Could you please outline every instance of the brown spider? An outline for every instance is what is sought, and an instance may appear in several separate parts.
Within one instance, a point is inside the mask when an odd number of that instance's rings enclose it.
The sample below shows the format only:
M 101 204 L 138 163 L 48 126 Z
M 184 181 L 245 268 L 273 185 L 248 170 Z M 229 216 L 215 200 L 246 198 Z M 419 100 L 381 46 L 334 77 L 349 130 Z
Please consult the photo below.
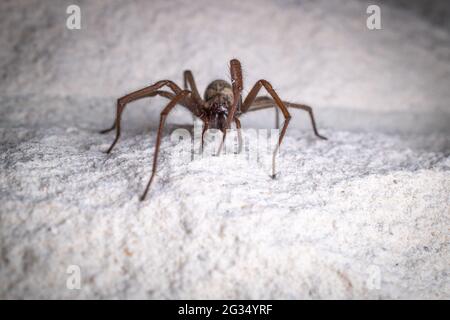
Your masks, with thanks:
M 202 99 L 198 91 L 191 70 L 184 71 L 184 90 L 170 80 L 162 80 L 150 86 L 124 96 L 118 99 L 116 118 L 111 128 L 101 131 L 101 133 L 106 133 L 116 129 L 116 137 L 106 153 L 110 153 L 120 137 L 121 115 L 126 105 L 131 102 L 145 97 L 164 96 L 170 101 L 160 114 L 160 121 L 155 148 L 151 177 L 140 200 L 144 200 L 156 173 L 158 156 L 163 128 L 168 115 L 175 105 L 179 104 L 185 107 L 195 116 L 201 119 L 204 124 L 202 132 L 202 147 L 204 135 L 207 129 L 220 129 L 223 133 L 223 139 L 218 151 L 219 155 L 226 136 L 226 130 L 230 128 L 230 124 L 234 120 L 238 133 L 241 128 L 239 117 L 248 112 L 271 108 L 275 106 L 281 110 L 285 120 L 275 149 L 273 153 L 272 170 L 272 178 L 275 178 L 275 158 L 291 118 L 288 107 L 305 110 L 309 113 L 315 135 L 322 139 L 328 139 L 318 133 L 315 122 L 312 108 L 306 105 L 290 103 L 281 100 L 269 82 L 263 79 L 256 82 L 246 98 L 242 100 L 243 83 L 241 65 L 237 58 L 230 61 L 231 84 L 223 80 L 215 80 L 209 84 Z M 263 86 L 271 96 L 257 97 L 258 93 Z M 172 92 L 161 90 L 164 86 L 168 87 Z

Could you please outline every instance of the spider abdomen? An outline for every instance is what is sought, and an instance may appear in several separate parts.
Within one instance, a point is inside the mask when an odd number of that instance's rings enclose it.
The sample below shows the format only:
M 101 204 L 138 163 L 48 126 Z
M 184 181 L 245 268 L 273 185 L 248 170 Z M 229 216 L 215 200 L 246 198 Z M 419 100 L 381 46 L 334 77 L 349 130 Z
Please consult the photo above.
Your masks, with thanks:
M 233 93 L 231 84 L 224 80 L 218 80 L 213 81 L 209 84 L 205 91 L 204 97 L 206 101 L 210 100 L 216 96 L 223 96 L 223 98 L 229 103 L 227 104 L 231 104 L 233 100 Z

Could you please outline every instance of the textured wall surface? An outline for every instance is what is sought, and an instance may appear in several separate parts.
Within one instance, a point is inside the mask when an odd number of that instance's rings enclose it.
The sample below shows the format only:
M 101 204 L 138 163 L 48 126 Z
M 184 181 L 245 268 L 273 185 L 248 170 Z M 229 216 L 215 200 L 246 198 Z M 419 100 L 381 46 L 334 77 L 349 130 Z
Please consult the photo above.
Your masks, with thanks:
M 440 1 L 429 7 L 417 2 L 380 1 L 383 30 L 371 31 L 366 28 L 366 1 L 226 1 L 118 1 L 45 1 L 21 0 L 0 2 L 0 298 L 443 298 L 450 299 L 448 226 L 450 221 L 450 34 L 447 21 L 448 5 Z M 215 78 L 228 78 L 228 61 L 235 56 L 243 62 L 246 92 L 257 79 L 268 78 L 284 99 L 313 105 L 320 131 L 330 139 L 325 141 L 314 138 L 305 112 L 295 111 L 278 159 L 278 179 L 270 179 L 270 155 L 261 154 L 257 162 L 245 154 L 186 159 L 183 152 L 190 142 L 175 143 L 168 138 L 174 127 L 190 128 L 192 117 L 180 107 L 171 116 L 162 147 L 158 176 L 146 202 L 137 200 L 149 176 L 159 112 L 167 102 L 160 97 L 130 104 L 123 119 L 124 134 L 111 155 L 104 154 L 114 135 L 98 135 L 98 130 L 112 124 L 116 98 L 161 79 L 173 79 L 181 85 L 182 71 L 191 68 L 201 89 Z M 78 2 L 82 11 L 82 30 L 71 31 L 65 27 L 66 5 Z M 273 110 L 242 117 L 244 128 L 273 126 Z M 81 267 L 81 290 L 67 289 L 68 267 L 74 265 Z M 248 149 L 261 141 L 248 131 L 243 131 Z
M 180 85 L 182 70 L 191 68 L 197 77 L 200 88 L 204 88 L 214 78 L 229 78 L 228 61 L 236 56 L 243 62 L 246 91 L 258 79 L 267 78 L 285 99 L 311 104 L 321 113 L 324 125 L 342 128 L 380 128 L 384 125 L 394 128 L 386 118 L 397 117 L 402 131 L 420 129 L 429 118 L 437 124 L 440 130 L 446 130 L 441 119 L 449 120 L 450 82 L 450 37 L 448 29 L 431 24 L 438 18 L 421 19 L 423 8 L 413 2 L 405 12 L 397 6 L 382 5 L 382 31 L 371 31 L 366 28 L 366 1 L 265 1 L 258 3 L 251 1 L 227 1 L 226 5 L 210 4 L 206 1 L 183 2 L 179 1 L 160 2 L 156 1 L 79 1 L 82 11 L 82 31 L 65 29 L 65 2 L 57 2 L 24 0 L 2 2 L 0 17 L 2 22 L 0 66 L 2 77 L 0 92 L 3 97 L 27 95 L 70 97 L 98 97 L 107 98 L 105 103 L 112 108 L 115 100 L 122 95 L 165 78 L 176 80 Z M 360 110 L 383 115 L 373 124 L 364 122 Z M 155 121 L 161 103 L 144 103 L 151 110 Z M 249 121 L 264 123 L 265 117 L 254 114 Z M 335 122 L 342 115 L 348 120 Z M 397 113 L 407 111 L 401 119 Z M 348 115 L 356 118 L 349 122 Z

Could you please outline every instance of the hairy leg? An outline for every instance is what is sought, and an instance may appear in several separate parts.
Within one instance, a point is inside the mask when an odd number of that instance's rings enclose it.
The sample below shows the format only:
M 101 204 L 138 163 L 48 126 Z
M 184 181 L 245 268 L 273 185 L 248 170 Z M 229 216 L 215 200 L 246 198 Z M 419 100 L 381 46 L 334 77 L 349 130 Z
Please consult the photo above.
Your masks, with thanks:
M 253 104 L 249 105 L 245 105 L 245 112 L 251 112 L 260 110 L 264 109 L 273 108 L 276 104 L 274 100 L 269 97 L 258 97 Z M 317 128 L 312 108 L 306 105 L 294 103 L 283 101 L 285 105 L 289 108 L 301 109 L 305 111 L 309 114 L 313 130 L 316 136 L 322 139 L 327 140 L 327 138 L 319 134 Z
M 156 141 L 153 161 L 152 172 L 150 179 L 147 185 L 143 194 L 140 199 L 142 201 L 144 200 L 152 183 L 156 173 L 158 156 L 160 147 L 163 130 L 166 118 L 170 112 L 176 104 L 191 92 L 187 90 L 183 90 L 176 94 L 176 95 L 168 104 L 161 113 L 160 120 Z
M 240 120 L 236 117 L 234 119 L 236 125 L 238 137 L 238 152 L 236 153 L 241 153 L 242 151 L 242 146 L 243 142 L 241 128 L 241 124 Z
M 158 82 L 153 85 L 134 92 L 127 95 L 118 99 L 117 104 L 116 115 L 116 119 L 114 123 L 114 126 L 116 130 L 116 135 L 115 139 L 110 147 L 106 153 L 110 153 L 117 142 L 120 136 L 121 132 L 121 119 L 122 113 L 128 103 L 132 102 L 145 97 L 151 96 L 161 88 L 164 86 L 167 86 L 174 91 L 177 96 L 182 91 L 176 84 L 169 80 L 164 80 Z M 185 99 L 183 104 L 194 113 L 194 104 L 189 99 Z M 182 98 L 187 98 L 186 96 Z
M 166 91 L 159 90 L 149 94 L 146 96 L 145 96 L 141 98 L 148 97 L 153 97 L 158 95 L 161 96 L 165 97 L 170 100 L 171 98 L 172 100 L 175 95 L 174 94 Z M 110 128 L 100 131 L 101 134 L 104 134 L 109 132 L 115 129 L 116 127 L 116 118 L 113 124 Z
M 250 91 L 243 103 L 242 108 L 243 113 L 247 112 L 250 106 L 256 101 L 256 97 L 263 86 L 273 99 L 275 106 L 279 108 L 283 115 L 285 119 L 282 129 L 279 136 L 278 143 L 273 153 L 272 162 L 272 178 L 276 178 L 276 174 L 275 163 L 276 155 L 279 149 L 287 129 L 289 122 L 291 118 L 289 111 L 285 104 L 279 97 L 275 91 L 272 87 L 270 83 L 265 80 L 259 80 L 253 87 Z
M 230 70 L 232 86 L 233 94 L 233 102 L 230 110 L 227 117 L 227 124 L 226 128 L 229 128 L 232 121 L 235 117 L 235 114 L 239 106 L 240 108 L 241 94 L 242 96 L 243 85 L 242 68 L 240 62 L 236 59 L 232 59 L 230 62 Z
M 205 121 L 202 129 L 201 144 L 201 152 L 203 152 L 204 146 L 204 136 L 209 127 L 209 123 L 206 121 Z
M 190 70 L 186 70 L 183 75 L 184 81 L 184 89 L 186 90 L 190 90 L 192 93 L 192 97 L 197 104 L 202 104 L 203 100 L 200 95 L 195 82 L 194 77 L 191 71 Z
M 217 155 L 220 155 L 226 136 L 227 129 L 229 129 L 232 121 L 235 119 L 236 111 L 241 107 L 240 104 L 242 99 L 241 94 L 242 96 L 243 85 L 242 70 L 240 62 L 236 59 L 232 59 L 230 62 L 230 70 L 232 86 L 233 96 L 233 101 L 227 117 L 226 122 L 225 128 L 223 128 L 223 137 L 217 153 Z

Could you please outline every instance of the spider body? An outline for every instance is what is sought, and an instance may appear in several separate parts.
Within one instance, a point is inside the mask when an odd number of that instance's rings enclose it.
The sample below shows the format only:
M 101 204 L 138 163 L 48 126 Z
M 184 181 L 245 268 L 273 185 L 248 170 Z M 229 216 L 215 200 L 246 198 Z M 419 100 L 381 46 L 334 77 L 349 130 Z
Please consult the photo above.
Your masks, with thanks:
M 281 100 L 269 82 L 263 79 L 257 81 L 244 100 L 242 97 L 243 83 L 241 65 L 237 59 L 232 59 L 230 63 L 231 84 L 224 80 L 216 80 L 210 83 L 206 89 L 202 100 L 196 85 L 192 72 L 188 70 L 184 72 L 184 89 L 182 89 L 172 81 L 166 80 L 159 81 L 152 85 L 126 95 L 118 99 L 117 103 L 116 118 L 111 128 L 101 131 L 101 133 L 106 133 L 116 129 L 116 137 L 106 153 L 110 153 L 120 137 L 121 131 L 121 115 L 127 104 L 136 100 L 147 97 L 161 96 L 171 100 L 160 114 L 160 122 L 156 140 L 151 177 L 140 200 L 144 200 L 156 174 L 158 157 L 165 120 L 173 108 L 178 104 L 183 106 L 195 116 L 203 120 L 202 148 L 203 146 L 203 137 L 207 129 L 220 129 L 223 133 L 223 139 L 217 154 L 220 154 L 227 132 L 233 121 L 238 131 L 239 145 L 241 150 L 242 139 L 240 135 L 241 124 L 239 118 L 246 113 L 276 107 L 277 114 L 276 123 L 278 129 L 278 110 L 282 112 L 284 119 L 284 123 L 279 135 L 278 143 L 273 153 L 272 166 L 272 177 L 275 178 L 275 158 L 287 129 L 291 116 L 287 108 L 301 109 L 309 113 L 313 129 L 316 136 L 322 139 L 327 139 L 318 133 L 313 115 L 312 108 L 306 105 L 291 103 Z M 269 96 L 256 97 L 262 87 L 268 92 Z M 165 86 L 171 91 L 160 90 Z
M 202 111 L 204 113 L 199 116 L 203 121 L 208 123 L 208 127 L 211 129 L 218 129 L 223 132 L 226 128 L 226 122 L 233 100 L 233 93 L 231 84 L 230 84 L 224 80 L 215 80 L 209 84 L 205 92 L 204 96 L 205 102 L 205 106 Z
M 233 100 L 233 92 L 231 84 L 224 80 L 219 79 L 211 82 L 207 87 L 204 94 L 204 100 L 207 101 L 220 94 L 223 98 L 227 100 L 229 104 L 231 104 Z

